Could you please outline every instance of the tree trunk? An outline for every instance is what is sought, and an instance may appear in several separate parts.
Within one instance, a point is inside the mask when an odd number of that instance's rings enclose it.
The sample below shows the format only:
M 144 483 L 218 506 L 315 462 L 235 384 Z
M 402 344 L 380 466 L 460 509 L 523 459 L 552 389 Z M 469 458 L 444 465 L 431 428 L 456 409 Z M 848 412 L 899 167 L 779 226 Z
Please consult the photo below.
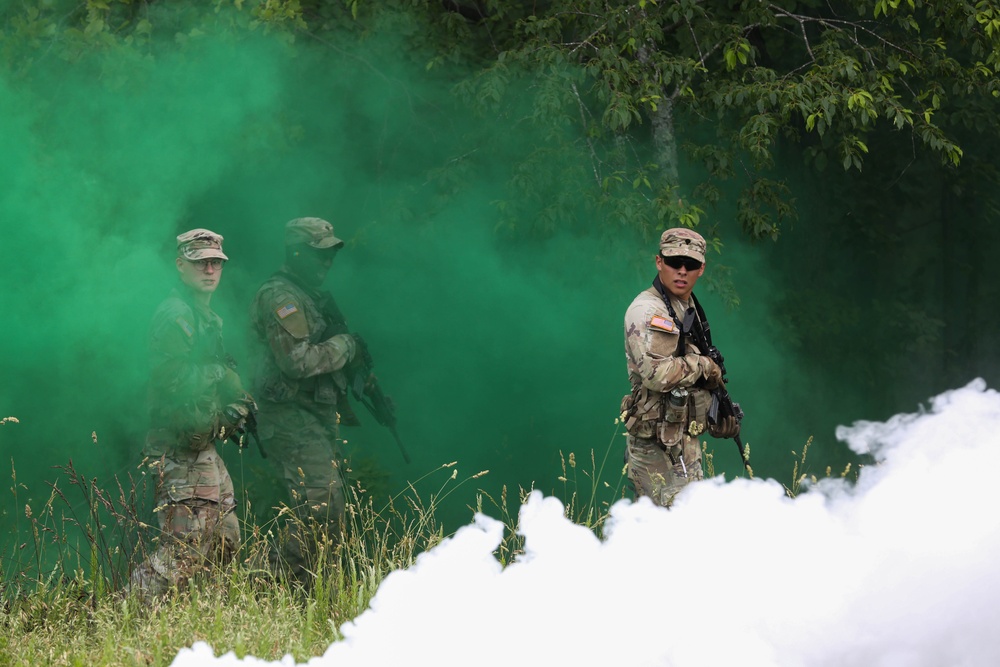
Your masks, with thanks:
M 673 103 L 671 98 L 665 95 L 663 100 L 652 115 L 653 139 L 657 163 L 661 170 L 668 185 L 675 186 L 679 184 L 678 157 L 673 115 Z

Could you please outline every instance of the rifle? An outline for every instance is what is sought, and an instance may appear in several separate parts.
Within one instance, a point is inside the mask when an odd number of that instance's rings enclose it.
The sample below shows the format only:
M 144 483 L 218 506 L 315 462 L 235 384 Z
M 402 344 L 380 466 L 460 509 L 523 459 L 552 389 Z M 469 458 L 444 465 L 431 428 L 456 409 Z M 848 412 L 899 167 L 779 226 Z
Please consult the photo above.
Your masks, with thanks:
M 359 335 L 351 334 L 356 341 L 360 357 L 360 365 L 353 371 L 352 384 L 352 392 L 356 400 L 363 403 L 379 424 L 387 427 L 394 438 L 406 463 L 411 463 L 410 458 L 396 429 L 395 406 L 390 397 L 385 394 L 374 375 L 374 362 L 366 343 Z
M 406 463 L 411 463 L 410 458 L 396 429 L 395 407 L 390 397 L 384 393 L 374 376 L 374 362 L 364 340 L 356 334 L 350 334 L 356 341 L 360 355 L 361 362 L 359 366 L 348 366 L 343 369 L 351 378 L 351 387 L 354 397 L 366 407 L 379 424 L 388 428 L 396 442 Z M 324 330 L 314 342 L 324 341 L 334 335 L 349 333 L 345 317 L 330 292 L 322 292 L 303 284 L 293 273 L 283 271 L 279 273 L 312 298 L 326 323 Z M 353 411 L 346 402 L 341 413 L 353 415 Z
M 712 398 L 707 417 L 710 424 L 718 424 L 720 420 L 732 416 L 741 424 L 745 414 L 738 404 L 734 402 L 725 386 L 727 381 L 723 355 L 712 343 L 709 323 L 697 298 L 691 294 L 695 307 L 687 312 L 682 323 L 682 332 L 691 334 L 693 341 L 703 355 L 708 356 L 720 368 L 722 378 L 717 388 L 709 390 Z M 746 470 L 752 474 L 747 453 L 739 435 L 733 438 L 737 444 L 741 459 Z
M 259 453 L 262 459 L 266 459 L 267 455 L 262 445 L 258 435 L 258 426 L 256 418 L 256 410 L 252 408 L 245 419 L 245 430 L 252 438 L 255 442 Z

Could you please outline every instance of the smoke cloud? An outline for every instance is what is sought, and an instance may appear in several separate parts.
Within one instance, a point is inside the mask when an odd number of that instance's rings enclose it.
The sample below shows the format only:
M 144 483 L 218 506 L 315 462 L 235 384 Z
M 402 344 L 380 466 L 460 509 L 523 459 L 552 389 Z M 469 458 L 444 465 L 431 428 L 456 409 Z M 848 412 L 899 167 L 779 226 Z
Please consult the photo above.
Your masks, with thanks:
M 233 34 L 219 27 L 186 26 L 178 13 L 176 29 L 153 34 L 147 46 L 125 45 L 64 60 L 48 52 L 20 69 L 0 65 L 0 173 L 11 186 L 0 192 L 2 228 L 0 298 L 6 318 L 0 349 L 0 407 L 21 422 L 0 432 L 0 456 L 16 470 L 26 504 L 42 504 L 58 467 L 71 460 L 82 474 L 114 488 L 114 476 L 136 475 L 145 428 L 146 332 L 151 313 L 176 283 L 174 235 L 198 226 L 223 234 L 230 261 L 211 305 L 223 316 L 226 345 L 243 369 L 250 369 L 248 306 L 256 289 L 283 262 L 282 225 L 294 216 L 315 215 L 329 219 L 347 243 L 328 279 L 352 329 L 368 340 L 380 381 L 396 403 L 399 432 L 414 462 L 405 466 L 389 433 L 361 409 L 362 428 L 344 430 L 353 464 L 372 493 L 390 493 L 455 459 L 463 478 L 488 469 L 490 473 L 450 496 L 437 517 L 451 530 L 468 522 L 478 488 L 498 497 L 503 486 L 557 490 L 561 454 L 605 462 L 606 503 L 620 497 L 623 438 L 613 428 L 621 396 L 628 391 L 621 330 L 624 308 L 652 279 L 655 244 L 609 220 L 584 218 L 579 228 L 532 235 L 533 210 L 522 211 L 524 230 L 501 233 L 497 202 L 516 197 L 514 165 L 544 139 L 537 129 L 513 119 L 476 117 L 452 91 L 466 73 L 455 68 L 427 73 L 424 62 L 400 62 L 399 36 L 391 30 L 364 38 L 346 35 L 338 48 L 303 38 L 288 42 L 271 33 Z M 788 382 L 764 329 L 766 315 L 760 300 L 734 313 L 706 289 L 701 296 L 730 367 L 732 392 L 749 415 L 744 428 L 758 474 L 767 474 L 769 460 L 787 470 L 787 453 L 811 435 L 809 419 L 774 414 L 767 399 Z M 241 499 L 267 513 L 286 497 L 260 481 L 274 478 L 265 461 L 224 448 Z M 716 470 L 741 473 L 735 446 L 719 442 Z M 0 527 L 12 527 L 24 509 L 0 507 Z M 156 5 L 153 26 L 171 25 L 169 7 Z M 734 240 L 724 260 L 732 265 L 748 255 Z
M 713 666 L 724 664 L 819 667 L 854 664 L 909 667 L 998 665 L 1000 649 L 994 635 L 1000 621 L 1000 576 L 995 565 L 1000 555 L 1000 491 L 990 476 L 1000 465 L 1000 394 L 980 380 L 933 398 L 916 413 L 898 415 L 884 422 L 859 421 L 836 432 L 854 450 L 874 458 L 854 484 L 838 478 L 821 480 L 792 500 L 775 481 L 714 479 L 686 488 L 671 511 L 624 500 L 613 506 L 604 541 L 564 518 L 561 502 L 535 491 L 520 509 L 520 529 L 525 538 L 525 553 L 504 569 L 492 555 L 505 530 L 499 522 L 482 514 L 439 546 L 421 555 L 413 567 L 387 576 L 367 611 L 341 627 L 345 638 L 306 664 L 316 667 L 431 662 L 441 665 L 491 665 L 558 660 L 561 664 Z M 173 667 L 281 664 L 227 655 L 215 658 L 209 645 L 199 643 L 178 653 Z

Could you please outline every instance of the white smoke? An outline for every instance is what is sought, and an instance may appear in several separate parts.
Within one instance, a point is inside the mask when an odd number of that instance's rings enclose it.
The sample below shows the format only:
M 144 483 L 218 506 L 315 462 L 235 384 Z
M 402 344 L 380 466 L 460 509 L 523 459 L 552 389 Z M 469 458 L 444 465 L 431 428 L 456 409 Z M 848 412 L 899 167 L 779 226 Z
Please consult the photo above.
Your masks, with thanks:
M 644 501 L 614 505 L 604 541 L 564 518 L 560 502 L 535 492 L 519 512 L 526 552 L 503 569 L 493 555 L 505 527 L 483 515 L 419 558 L 413 567 L 387 576 L 367 611 L 341 628 L 345 638 L 306 664 L 316 667 L 414 664 L 498 666 L 514 664 L 740 666 L 992 667 L 1000 664 L 1000 490 L 993 476 L 1000 472 L 1000 396 L 980 380 L 934 398 L 922 412 L 838 428 L 836 435 L 857 452 L 871 453 L 879 463 L 863 469 L 856 485 L 829 479 L 790 500 L 776 481 L 715 479 L 687 487 L 669 512 Z M 199 643 L 178 653 L 173 667 L 294 664 L 291 656 L 276 664 L 229 654 L 216 658 L 208 645 Z

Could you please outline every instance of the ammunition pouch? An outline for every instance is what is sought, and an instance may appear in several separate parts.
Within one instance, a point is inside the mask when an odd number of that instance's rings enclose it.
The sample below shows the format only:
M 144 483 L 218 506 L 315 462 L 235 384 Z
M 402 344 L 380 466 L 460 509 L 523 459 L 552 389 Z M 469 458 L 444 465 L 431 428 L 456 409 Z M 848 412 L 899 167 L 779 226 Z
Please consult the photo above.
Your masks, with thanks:
M 336 406 L 341 403 L 341 399 L 347 387 L 346 379 L 341 371 L 300 379 L 294 379 L 286 376 L 275 368 L 271 367 L 266 369 L 255 387 L 257 397 L 273 403 L 300 403 L 303 399 L 325 406 Z
M 633 387 L 633 392 L 622 397 L 621 408 L 621 413 L 626 431 L 635 438 L 652 439 L 656 437 L 657 429 L 657 424 L 663 417 L 662 394 L 650 391 L 644 387 Z
M 662 396 L 663 418 L 658 424 L 657 435 L 659 443 L 668 451 L 682 445 L 685 431 L 687 426 L 689 411 L 689 395 L 686 391 L 681 394 L 669 393 Z
M 626 431 L 635 438 L 654 440 L 668 452 L 681 445 L 689 420 L 691 396 L 686 394 L 674 402 L 670 400 L 670 394 L 650 391 L 644 387 L 636 387 L 633 392 L 622 397 L 621 410 Z

